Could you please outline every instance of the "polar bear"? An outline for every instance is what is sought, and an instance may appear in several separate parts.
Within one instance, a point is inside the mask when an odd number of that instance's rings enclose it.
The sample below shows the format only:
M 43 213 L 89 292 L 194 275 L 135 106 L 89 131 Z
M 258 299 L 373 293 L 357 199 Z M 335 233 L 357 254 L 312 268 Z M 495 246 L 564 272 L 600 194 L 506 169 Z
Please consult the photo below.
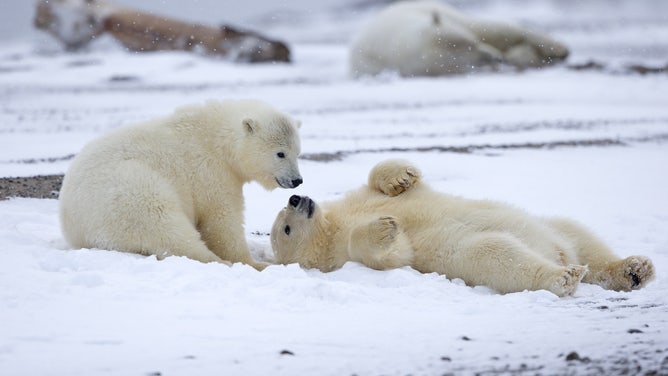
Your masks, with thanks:
M 636 255 L 620 260 L 604 243 L 578 224 L 566 219 L 546 219 L 533 216 L 519 209 L 493 201 L 470 200 L 433 191 L 422 182 L 419 170 L 408 162 L 400 160 L 388 160 L 375 165 L 368 178 L 368 184 L 338 200 L 318 205 L 306 196 L 291 196 L 287 205 L 277 216 L 271 231 L 271 243 L 277 263 L 298 263 L 305 268 L 317 268 L 325 272 L 339 268 L 349 259 L 379 270 L 408 266 L 424 273 L 436 272 L 450 278 L 460 278 L 470 285 L 485 285 L 502 293 L 546 289 L 559 296 L 572 295 L 580 281 L 597 284 L 607 289 L 626 291 L 641 288 L 654 277 L 654 266 L 648 258 Z
M 376 75 L 384 71 L 395 71 L 404 76 L 435 76 L 468 73 L 484 67 L 492 67 L 499 63 L 503 63 L 521 68 L 546 66 L 564 60 L 568 55 L 567 47 L 547 35 L 533 31 L 508 23 L 479 19 L 467 16 L 446 5 L 436 1 L 405 1 L 390 5 L 376 16 L 358 35 L 351 44 L 349 59 L 350 70 L 354 76 Z
M 266 189 L 298 187 L 302 182 L 297 160 L 300 151 L 299 122 L 263 102 L 252 100 L 234 101 L 213 101 L 181 108 L 165 118 L 118 129 L 91 142 L 76 156 L 64 178 L 60 194 L 60 216 L 62 231 L 66 240 L 72 247 L 109 249 L 156 256 L 160 259 L 171 255 L 184 256 L 203 262 L 242 262 L 260 269 L 266 264 L 252 260 L 246 241 L 243 224 L 244 203 L 242 185 L 255 180 Z

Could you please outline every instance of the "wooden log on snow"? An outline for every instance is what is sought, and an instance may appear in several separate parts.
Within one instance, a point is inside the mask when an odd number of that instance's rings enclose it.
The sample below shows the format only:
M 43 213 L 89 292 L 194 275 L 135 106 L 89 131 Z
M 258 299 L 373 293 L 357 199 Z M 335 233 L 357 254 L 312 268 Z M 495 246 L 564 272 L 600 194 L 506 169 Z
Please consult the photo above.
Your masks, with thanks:
M 79 49 L 101 34 L 108 33 L 128 49 L 134 51 L 149 51 L 172 50 L 192 51 L 208 55 L 218 55 L 237 62 L 290 62 L 290 51 L 286 44 L 266 37 L 256 32 L 237 29 L 229 26 L 215 27 L 167 18 L 97 0 L 40 0 L 38 4 L 35 19 L 35 26 L 48 32 L 61 41 L 69 49 Z

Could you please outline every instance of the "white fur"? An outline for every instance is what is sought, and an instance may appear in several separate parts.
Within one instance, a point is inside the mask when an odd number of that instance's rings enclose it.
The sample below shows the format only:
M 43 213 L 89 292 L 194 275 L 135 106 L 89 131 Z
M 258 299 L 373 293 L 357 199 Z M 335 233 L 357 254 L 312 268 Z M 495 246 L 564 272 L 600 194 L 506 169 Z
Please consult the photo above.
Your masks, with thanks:
M 395 71 L 404 76 L 436 76 L 469 72 L 501 62 L 522 68 L 543 66 L 564 60 L 568 54 L 568 49 L 562 44 L 547 35 L 506 23 L 478 19 L 465 15 L 446 5 L 436 1 L 404 1 L 389 6 L 381 12 L 364 28 L 353 42 L 350 51 L 350 69 L 354 76 L 379 74 L 384 71 Z
M 179 109 L 169 117 L 118 129 L 89 143 L 74 160 L 64 179 L 60 195 L 60 215 L 63 234 L 70 245 L 79 248 L 99 248 L 154 255 L 160 258 L 172 255 L 184 256 L 204 262 L 216 261 L 243 262 L 261 268 L 251 257 L 245 239 L 243 224 L 244 204 L 242 186 L 253 179 L 269 190 L 277 187 L 292 188 L 301 182 L 297 161 L 301 146 L 297 131 L 299 123 L 263 102 L 246 100 L 240 101 L 209 102 Z
M 460 278 L 470 285 L 486 285 L 502 293 L 546 289 L 560 296 L 571 295 L 581 280 L 617 290 L 639 289 L 654 277 L 654 269 L 650 260 L 639 255 L 621 259 L 615 256 L 605 244 L 578 224 L 566 219 L 546 219 L 530 215 L 524 211 L 501 203 L 482 200 L 470 200 L 433 191 L 421 181 L 418 169 L 405 161 L 389 160 L 378 164 L 371 172 L 368 184 L 338 200 L 316 205 L 307 197 L 293 196 L 285 209 L 279 213 L 272 228 L 271 243 L 278 263 L 298 263 L 303 267 L 329 271 L 339 268 L 348 260 L 358 261 L 377 270 L 408 266 L 425 273 L 436 272 L 451 278 Z

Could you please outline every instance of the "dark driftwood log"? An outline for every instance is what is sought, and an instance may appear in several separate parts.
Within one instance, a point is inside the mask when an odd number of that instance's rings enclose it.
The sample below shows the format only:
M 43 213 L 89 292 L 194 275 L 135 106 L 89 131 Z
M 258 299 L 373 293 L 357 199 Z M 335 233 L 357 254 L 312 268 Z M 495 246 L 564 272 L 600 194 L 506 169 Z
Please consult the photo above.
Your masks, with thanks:
M 240 30 L 228 26 L 216 27 L 180 21 L 135 10 L 96 0 L 40 0 L 38 4 L 35 19 L 35 26 L 48 32 L 64 43 L 67 49 L 76 49 L 84 46 L 97 36 L 106 33 L 111 35 L 128 49 L 134 51 L 148 51 L 171 50 L 193 51 L 204 54 L 221 56 L 237 62 L 290 62 L 290 50 L 284 43 L 270 39 L 252 31 Z

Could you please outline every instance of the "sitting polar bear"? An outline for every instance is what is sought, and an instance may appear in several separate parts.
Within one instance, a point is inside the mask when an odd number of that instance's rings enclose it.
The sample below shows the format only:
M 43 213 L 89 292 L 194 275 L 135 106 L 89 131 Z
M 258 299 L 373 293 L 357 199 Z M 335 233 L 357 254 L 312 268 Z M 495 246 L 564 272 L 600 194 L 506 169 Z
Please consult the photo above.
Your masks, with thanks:
M 160 259 L 171 255 L 184 256 L 204 262 L 243 262 L 259 269 L 266 265 L 252 260 L 245 238 L 243 223 L 244 204 L 242 186 L 253 179 L 267 189 L 296 187 L 303 182 L 298 169 L 297 157 L 300 152 L 299 123 L 265 103 L 251 100 L 214 102 L 182 108 L 167 118 L 118 129 L 88 144 L 74 160 L 65 176 L 60 194 L 60 215 L 62 230 L 66 240 L 72 247 L 109 249 L 156 256 Z
M 340 200 L 317 205 L 308 197 L 292 196 L 287 206 L 278 214 L 271 232 L 271 243 L 277 262 L 285 264 L 298 262 L 304 268 L 317 268 L 325 272 L 339 268 L 348 260 L 360 262 L 374 269 L 386 269 L 410 266 L 423 273 L 437 272 L 451 278 L 461 278 L 469 285 L 485 285 L 501 293 L 546 289 L 559 296 L 572 295 L 580 281 L 597 284 L 607 289 L 626 291 L 641 288 L 655 276 L 652 261 L 642 256 L 633 256 L 623 259 L 616 257 L 605 244 L 579 225 L 566 219 L 542 219 L 507 205 L 489 201 L 469 200 L 436 192 L 420 182 L 420 172 L 406 161 L 390 160 L 375 165 L 369 176 L 368 185 L 349 193 Z
M 384 71 L 395 71 L 404 76 L 434 76 L 467 73 L 486 66 L 492 66 L 500 62 L 521 68 L 546 66 L 564 60 L 568 54 L 568 49 L 561 43 L 544 34 L 532 31 L 510 24 L 473 18 L 463 14 L 444 4 L 434 1 L 407 1 L 390 5 L 378 15 L 371 22 L 357 37 L 351 45 L 349 61 L 351 71 L 354 76 L 376 75 Z

